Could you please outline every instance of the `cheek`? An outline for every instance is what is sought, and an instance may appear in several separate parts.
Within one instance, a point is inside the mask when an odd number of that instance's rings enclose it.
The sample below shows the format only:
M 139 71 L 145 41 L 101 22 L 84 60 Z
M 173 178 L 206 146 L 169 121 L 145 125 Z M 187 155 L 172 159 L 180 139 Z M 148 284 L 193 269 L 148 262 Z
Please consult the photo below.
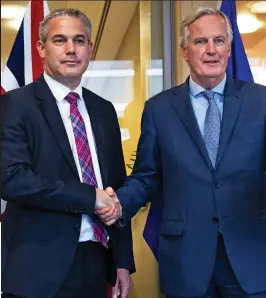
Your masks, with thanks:
M 83 63 L 87 63 L 89 61 L 90 55 L 89 51 L 86 51 L 81 54 L 81 55 L 83 62 Z
M 60 65 L 59 64 L 58 60 L 55 58 L 57 57 L 51 56 L 49 58 L 49 64 L 52 68 L 57 69 L 55 68 L 59 68 Z
M 196 50 L 192 52 L 191 55 L 191 62 L 192 60 L 195 64 L 200 65 L 202 64 L 202 60 L 203 58 L 204 52 L 199 50 Z
M 230 54 L 230 50 L 229 49 L 225 49 L 220 52 L 220 56 L 225 60 L 227 60 L 229 58 Z
M 202 56 L 197 54 L 193 56 L 192 60 L 191 60 L 193 64 L 195 67 L 196 68 L 201 69 L 204 65 L 202 62 Z

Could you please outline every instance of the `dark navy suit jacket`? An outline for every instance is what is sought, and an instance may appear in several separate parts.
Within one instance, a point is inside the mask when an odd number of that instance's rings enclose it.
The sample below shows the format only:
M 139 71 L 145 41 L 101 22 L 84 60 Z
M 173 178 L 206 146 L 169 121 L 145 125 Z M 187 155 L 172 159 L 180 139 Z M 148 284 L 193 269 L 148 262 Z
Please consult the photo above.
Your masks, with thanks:
M 46 298 L 53 297 L 58 290 L 70 267 L 78 244 L 81 220 L 81 214 L 93 215 L 96 196 L 94 187 L 80 183 L 78 174 L 65 129 L 55 100 L 42 75 L 36 82 L 19 89 L 12 91 L 1 97 L 0 104 L 0 114 L 1 124 L 0 133 L 1 173 L 1 196 L 8 202 L 6 210 L 2 219 L 2 291 L 29 298 Z M 100 168 L 104 187 L 111 185 L 115 190 L 123 183 L 126 174 L 121 144 L 120 131 L 116 114 L 112 104 L 86 89 L 83 89 L 83 95 L 90 118 L 95 139 Z M 110 280 L 114 283 L 116 276 L 116 268 L 126 268 L 133 272 L 134 266 L 131 230 L 130 226 L 124 231 L 120 231 L 114 227 L 109 228 L 110 244 L 108 251 L 109 273 Z
M 224 107 L 220 142 L 215 170 L 213 169 L 191 105 L 188 81 L 179 86 L 160 93 L 146 103 L 142 120 L 142 129 L 137 152 L 137 156 L 133 172 L 124 185 L 116 192 L 123 207 L 125 220 L 131 218 L 152 196 L 152 190 L 162 187 L 163 197 L 162 221 L 160 226 L 159 259 L 160 282 L 163 292 L 169 295 L 193 297 L 205 295 L 212 273 L 216 254 L 217 232 L 222 231 L 227 252 L 234 271 L 241 285 L 247 293 L 252 293 L 266 291 L 266 189 L 264 179 L 266 164 L 266 88 L 260 85 L 237 81 L 228 78 L 225 89 Z

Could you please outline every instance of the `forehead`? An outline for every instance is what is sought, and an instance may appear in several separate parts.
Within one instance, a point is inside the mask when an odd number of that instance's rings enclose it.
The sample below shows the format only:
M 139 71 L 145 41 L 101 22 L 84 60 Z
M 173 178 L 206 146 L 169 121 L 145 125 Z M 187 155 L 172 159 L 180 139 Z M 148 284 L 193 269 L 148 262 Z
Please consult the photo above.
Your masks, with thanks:
M 58 16 L 60 17 L 56 17 L 51 20 L 50 21 L 48 27 L 48 35 L 65 34 L 85 34 L 85 26 L 83 22 L 79 19 L 74 17 L 66 16 Z
M 207 36 L 205 37 L 212 36 L 222 35 L 226 36 L 227 34 L 227 28 L 226 21 L 219 15 L 207 15 L 201 17 L 188 26 L 189 29 L 190 37 L 194 38 L 198 36 Z

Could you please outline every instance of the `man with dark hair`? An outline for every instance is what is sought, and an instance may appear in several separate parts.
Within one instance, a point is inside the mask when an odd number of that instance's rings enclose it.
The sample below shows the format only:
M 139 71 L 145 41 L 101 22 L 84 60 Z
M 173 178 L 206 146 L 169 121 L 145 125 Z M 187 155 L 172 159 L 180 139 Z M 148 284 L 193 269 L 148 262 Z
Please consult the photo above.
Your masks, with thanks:
M 106 298 L 106 288 L 108 280 L 114 285 L 112 297 L 117 297 L 120 290 L 122 298 L 126 298 L 130 287 L 130 273 L 135 272 L 132 246 L 132 238 L 130 225 L 121 231 L 114 227 L 106 228 L 94 213 L 95 207 L 100 208 L 106 202 L 117 217 L 121 211 L 116 199 L 106 201 L 108 197 L 102 189 L 109 185 L 116 189 L 122 185 L 126 175 L 121 143 L 120 129 L 115 111 L 111 103 L 81 86 L 81 77 L 86 70 L 92 53 L 91 24 L 85 14 L 75 9 L 59 9 L 48 15 L 40 25 L 40 40 L 37 47 L 44 64 L 44 73 L 37 81 L 22 88 L 7 93 L 0 99 L 0 120 L 1 186 L 2 198 L 7 201 L 6 211 L 2 219 L 2 297 L 47 298 Z

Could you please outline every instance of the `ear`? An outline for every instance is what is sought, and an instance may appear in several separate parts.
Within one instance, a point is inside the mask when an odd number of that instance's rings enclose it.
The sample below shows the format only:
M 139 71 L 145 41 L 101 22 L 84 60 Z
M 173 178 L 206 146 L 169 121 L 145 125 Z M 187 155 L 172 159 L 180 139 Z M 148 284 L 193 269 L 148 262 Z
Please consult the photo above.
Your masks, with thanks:
M 229 58 L 231 55 L 231 43 L 229 43 L 228 56 Z
M 89 42 L 89 50 L 88 48 L 89 54 L 89 58 L 91 59 L 93 51 L 94 46 L 92 42 L 90 40 Z
M 183 47 L 181 46 L 182 53 L 183 57 L 186 62 L 188 61 L 188 58 L 187 47 Z
M 39 40 L 37 43 L 36 48 L 37 46 L 37 50 L 39 54 L 39 55 L 43 60 L 45 57 L 45 44 L 41 41 Z

